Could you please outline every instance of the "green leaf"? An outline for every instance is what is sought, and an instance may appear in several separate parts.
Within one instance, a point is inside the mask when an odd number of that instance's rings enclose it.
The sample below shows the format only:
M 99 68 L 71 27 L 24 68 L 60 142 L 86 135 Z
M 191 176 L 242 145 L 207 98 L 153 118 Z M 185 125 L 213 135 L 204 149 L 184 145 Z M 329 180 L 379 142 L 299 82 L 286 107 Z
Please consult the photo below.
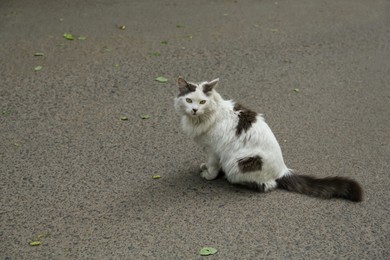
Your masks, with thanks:
M 80 36 L 79 35 L 78 40 L 86 40 L 88 38 L 85 36 Z
M 44 53 L 42 52 L 38 52 L 34 53 L 34 56 L 44 56 Z
M 123 115 L 120 119 L 120 120 L 125 121 L 129 120 L 128 119 L 128 117 L 124 116 Z
M 37 246 L 41 245 L 41 241 L 31 241 L 30 244 L 30 246 Z
M 41 66 L 37 66 L 34 68 L 34 72 L 35 70 L 36 72 L 42 70 L 43 67 Z
M 146 114 L 142 114 L 140 115 L 141 119 L 149 119 L 150 117 L 150 115 Z
M 164 40 L 159 43 L 163 44 L 168 44 L 168 41 Z
M 64 33 L 64 35 L 63 35 L 65 39 L 70 40 L 74 40 L 74 36 L 73 35 L 68 33 Z
M 294 88 L 293 91 L 295 92 L 299 92 L 300 91 L 299 88 Z
M 165 83 L 168 82 L 168 79 L 162 76 L 160 76 L 155 79 L 155 80 L 161 83 Z
M 50 233 L 48 232 L 44 232 L 46 233 L 39 234 L 36 238 L 37 239 L 33 239 L 36 241 L 40 241 L 42 238 L 46 238 L 50 236 Z
M 183 25 L 178 24 L 178 25 L 175 26 L 178 28 L 185 28 L 185 26 Z
M 7 116 L 11 115 L 11 111 L 7 110 L 3 110 L 5 111 L 2 111 L 2 115 Z
M 217 249 L 210 247 L 205 247 L 201 249 L 199 253 L 201 254 L 199 255 L 205 256 L 212 255 L 216 253 L 217 253 Z
M 159 52 L 150 52 L 149 55 L 154 56 L 161 56 L 161 53 Z
M 151 177 L 154 179 L 160 179 L 162 177 L 159 175 L 155 175 Z

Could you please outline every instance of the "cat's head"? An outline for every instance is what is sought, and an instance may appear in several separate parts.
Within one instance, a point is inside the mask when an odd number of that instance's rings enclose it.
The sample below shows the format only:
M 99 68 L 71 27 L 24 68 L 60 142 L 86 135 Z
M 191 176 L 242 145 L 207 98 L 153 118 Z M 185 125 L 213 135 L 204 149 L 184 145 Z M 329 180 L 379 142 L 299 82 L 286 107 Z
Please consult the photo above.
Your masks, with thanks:
M 175 107 L 178 113 L 186 115 L 194 118 L 201 117 L 205 115 L 209 115 L 214 110 L 216 105 L 214 97 L 215 91 L 214 89 L 220 79 L 215 79 L 209 82 L 205 81 L 197 84 L 196 83 L 188 82 L 181 77 L 179 77 L 177 82 L 179 90 L 179 94 L 175 99 Z

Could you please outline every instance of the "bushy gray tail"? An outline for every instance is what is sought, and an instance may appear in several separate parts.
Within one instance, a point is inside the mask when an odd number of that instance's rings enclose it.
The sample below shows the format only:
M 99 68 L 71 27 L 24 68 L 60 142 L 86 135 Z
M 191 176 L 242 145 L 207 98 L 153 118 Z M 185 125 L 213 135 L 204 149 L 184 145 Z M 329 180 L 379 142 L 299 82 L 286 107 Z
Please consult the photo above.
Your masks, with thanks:
M 353 201 L 358 202 L 362 201 L 363 197 L 363 191 L 360 185 L 355 181 L 351 179 L 343 177 L 338 177 L 316 178 L 311 176 L 303 175 L 299 175 L 292 173 L 280 178 L 276 180 L 279 188 L 308 195 L 322 198 L 326 199 L 335 198 L 341 198 Z

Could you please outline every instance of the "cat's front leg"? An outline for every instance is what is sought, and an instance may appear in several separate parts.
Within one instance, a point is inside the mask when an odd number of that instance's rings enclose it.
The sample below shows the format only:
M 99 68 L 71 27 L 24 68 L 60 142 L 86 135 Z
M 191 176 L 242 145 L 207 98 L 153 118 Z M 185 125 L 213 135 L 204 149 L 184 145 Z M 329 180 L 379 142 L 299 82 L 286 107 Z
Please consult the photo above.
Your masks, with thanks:
M 202 163 L 200 166 L 201 173 L 201 177 L 207 180 L 211 180 L 216 179 L 218 175 L 220 170 L 219 159 L 217 156 L 213 155 L 209 155 L 207 165 L 206 163 Z

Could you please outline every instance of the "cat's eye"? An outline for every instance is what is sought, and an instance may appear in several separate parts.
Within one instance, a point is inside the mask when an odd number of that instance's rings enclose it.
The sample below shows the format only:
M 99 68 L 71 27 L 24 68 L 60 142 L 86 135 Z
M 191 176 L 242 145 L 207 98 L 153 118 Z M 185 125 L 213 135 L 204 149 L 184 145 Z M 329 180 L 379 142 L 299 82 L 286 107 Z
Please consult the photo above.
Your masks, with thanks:
M 203 100 L 198 103 L 202 104 L 205 104 L 206 102 L 206 100 Z
M 188 98 L 186 98 L 186 102 L 188 103 L 192 103 L 192 100 Z

